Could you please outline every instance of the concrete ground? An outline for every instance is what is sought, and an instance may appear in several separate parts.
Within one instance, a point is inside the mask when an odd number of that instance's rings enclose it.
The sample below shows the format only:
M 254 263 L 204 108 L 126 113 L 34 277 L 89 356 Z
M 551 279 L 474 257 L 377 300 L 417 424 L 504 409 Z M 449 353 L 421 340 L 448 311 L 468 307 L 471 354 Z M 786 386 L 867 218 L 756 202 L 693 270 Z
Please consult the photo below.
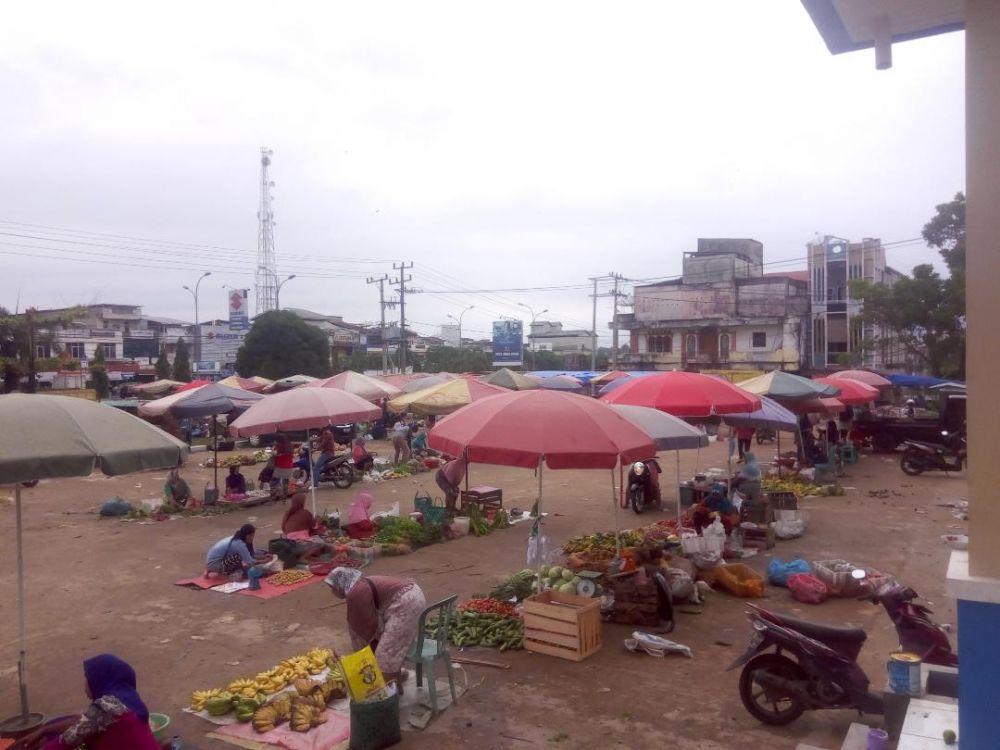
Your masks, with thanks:
M 113 494 L 132 500 L 158 495 L 166 472 L 150 472 L 117 478 L 99 477 L 45 482 L 24 492 L 29 683 L 32 707 L 52 716 L 80 711 L 86 705 L 80 661 L 98 652 L 112 651 L 136 666 L 143 696 L 152 710 L 167 713 L 188 748 L 229 747 L 204 738 L 211 726 L 182 712 L 192 690 L 225 684 L 236 676 L 251 675 L 318 644 L 348 649 L 344 608 L 322 584 L 269 601 L 194 591 L 172 585 L 173 580 L 201 572 L 207 546 L 249 520 L 257 524 L 259 545 L 278 529 L 284 506 L 264 506 L 231 515 L 143 524 L 98 518 L 95 510 Z M 475 650 L 482 657 L 511 664 L 510 670 L 466 666 L 469 694 L 422 732 L 406 733 L 401 748 L 670 747 L 708 750 L 750 747 L 793 748 L 800 742 L 836 749 L 856 714 L 845 711 L 806 714 L 790 727 L 774 729 L 760 725 L 744 711 L 737 692 L 737 673 L 723 670 L 744 648 L 749 630 L 741 600 L 716 592 L 701 615 L 680 615 L 672 638 L 693 648 L 694 659 L 674 656 L 661 660 L 624 651 L 625 626 L 604 625 L 602 650 L 580 664 L 528 653 Z M 847 496 L 809 500 L 810 525 L 806 535 L 770 550 L 783 558 L 845 559 L 890 573 L 915 588 L 931 605 L 939 622 L 955 623 L 955 603 L 943 595 L 948 550 L 938 536 L 966 529 L 942 504 L 966 498 L 965 475 L 906 477 L 891 458 L 868 455 L 843 478 Z M 415 577 L 431 601 L 456 592 L 465 599 L 525 566 L 527 523 L 483 538 L 466 537 L 400 557 L 377 559 L 369 572 Z M 556 546 L 575 534 L 614 528 L 609 476 L 603 471 L 546 471 L 544 478 L 545 533 Z M 887 654 L 897 646 L 894 629 L 882 609 L 847 598 L 812 606 L 795 603 L 784 589 L 769 587 L 762 605 L 831 624 L 861 626 L 870 634 L 860 660 L 876 688 L 884 685 Z M 0 501 L 0 511 L 6 542 L 0 548 L 0 716 L 18 711 L 16 585 L 13 505 Z M 476 465 L 471 480 L 503 487 L 506 506 L 530 507 L 538 491 L 532 471 Z M 374 493 L 378 510 L 398 501 L 405 512 L 418 489 L 439 495 L 430 473 L 364 487 Z M 715 444 L 703 451 L 681 453 L 682 473 L 725 464 L 724 446 Z M 318 493 L 319 508 L 346 510 L 358 487 L 345 491 L 328 488 Z M 191 456 L 184 474 L 199 493 L 212 471 L 196 467 L 205 454 Z M 663 455 L 664 484 L 672 485 L 674 457 Z M 761 553 L 745 562 L 763 572 L 771 555 Z M 639 525 L 632 511 L 618 511 L 623 528 Z M 649 512 L 640 519 L 644 525 L 660 516 Z

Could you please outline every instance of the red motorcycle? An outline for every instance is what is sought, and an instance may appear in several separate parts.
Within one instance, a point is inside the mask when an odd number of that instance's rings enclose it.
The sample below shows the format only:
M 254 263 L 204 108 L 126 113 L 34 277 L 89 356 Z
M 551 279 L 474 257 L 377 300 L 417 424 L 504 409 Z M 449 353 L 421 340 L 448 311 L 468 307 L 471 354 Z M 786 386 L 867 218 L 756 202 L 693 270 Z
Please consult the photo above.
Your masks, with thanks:
M 850 708 L 869 714 L 884 714 L 883 696 L 869 690 L 870 681 L 856 660 L 868 635 L 862 629 L 825 626 L 773 612 L 751 604 L 748 614 L 754 633 L 746 651 L 727 667 L 727 671 L 743 665 L 739 683 L 740 696 L 748 712 L 764 724 L 788 725 L 807 710 Z M 903 649 L 920 655 L 928 663 L 957 667 L 958 661 L 943 629 L 928 618 L 930 610 L 912 602 L 917 595 L 912 589 L 889 583 L 860 599 L 883 605 L 895 625 Z

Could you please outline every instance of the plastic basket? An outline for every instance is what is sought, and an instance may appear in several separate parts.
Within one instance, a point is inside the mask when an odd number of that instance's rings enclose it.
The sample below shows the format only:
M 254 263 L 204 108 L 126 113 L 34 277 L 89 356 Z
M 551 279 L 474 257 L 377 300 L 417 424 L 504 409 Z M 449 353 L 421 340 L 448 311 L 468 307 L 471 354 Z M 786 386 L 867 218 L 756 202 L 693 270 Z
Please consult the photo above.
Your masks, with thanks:
M 399 697 L 398 693 L 384 700 L 362 703 L 350 702 L 350 750 L 379 750 L 401 742 L 399 710 Z

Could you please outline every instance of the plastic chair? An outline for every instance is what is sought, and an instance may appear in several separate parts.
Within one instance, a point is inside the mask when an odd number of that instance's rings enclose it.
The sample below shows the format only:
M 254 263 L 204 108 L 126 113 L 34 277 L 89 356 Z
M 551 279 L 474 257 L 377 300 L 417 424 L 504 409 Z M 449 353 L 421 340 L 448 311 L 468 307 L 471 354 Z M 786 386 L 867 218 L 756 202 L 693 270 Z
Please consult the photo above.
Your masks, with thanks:
M 416 683 L 418 688 L 422 685 L 423 669 L 427 668 L 432 715 L 438 714 L 436 682 L 434 666 L 436 661 L 443 660 L 446 666 L 451 697 L 453 702 L 457 701 L 452 664 L 449 651 L 449 637 L 450 625 L 458 595 L 454 595 L 431 605 L 425 608 L 419 619 L 417 635 L 406 658 L 414 663 L 416 671 Z M 426 620 L 431 613 L 438 613 L 436 637 L 430 639 L 426 635 Z

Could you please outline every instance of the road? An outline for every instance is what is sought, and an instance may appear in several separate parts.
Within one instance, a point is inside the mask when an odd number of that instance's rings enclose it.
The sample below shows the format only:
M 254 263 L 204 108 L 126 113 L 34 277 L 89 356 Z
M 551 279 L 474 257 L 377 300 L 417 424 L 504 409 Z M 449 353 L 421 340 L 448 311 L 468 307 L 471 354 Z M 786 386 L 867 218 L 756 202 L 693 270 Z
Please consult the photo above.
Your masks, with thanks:
M 143 524 L 98 518 L 100 503 L 116 494 L 130 500 L 158 495 L 166 475 L 161 471 L 113 478 L 99 477 L 45 482 L 24 492 L 29 679 L 32 707 L 51 716 L 77 712 L 86 705 L 80 661 L 98 652 L 115 652 L 137 668 L 142 695 L 152 710 L 169 714 L 188 748 L 229 747 L 204 738 L 208 725 L 181 712 L 192 690 L 225 684 L 234 677 L 253 674 L 316 644 L 348 648 L 344 609 L 321 584 L 270 601 L 193 591 L 172 585 L 173 580 L 201 572 L 207 546 L 248 520 L 257 524 L 259 547 L 279 528 L 284 506 L 267 506 L 229 515 Z M 799 741 L 836 749 L 855 715 L 848 711 L 807 714 L 788 728 L 770 729 L 750 718 L 738 699 L 737 674 L 723 669 L 743 648 L 749 632 L 741 600 L 715 592 L 701 615 L 679 615 L 672 639 L 692 647 L 694 659 L 674 656 L 662 660 L 626 652 L 621 645 L 630 628 L 606 624 L 603 650 L 580 664 L 527 653 L 482 654 L 511 663 L 510 670 L 465 667 L 472 690 L 423 732 L 406 733 L 401 748 L 668 747 L 719 750 L 741 747 L 794 748 Z M 886 457 L 867 455 L 843 479 L 848 495 L 809 501 L 810 526 L 804 536 L 770 550 L 783 558 L 845 559 L 890 573 L 918 590 L 931 603 L 939 622 L 956 623 L 955 603 L 943 595 L 948 552 L 938 536 L 967 529 L 941 504 L 966 498 L 965 475 L 907 477 Z M 368 571 L 415 577 L 431 602 L 457 592 L 461 599 L 489 590 L 497 581 L 525 566 L 527 523 L 480 538 L 466 537 L 400 557 L 378 559 Z M 545 532 L 555 547 L 573 535 L 614 528 L 609 475 L 602 471 L 547 471 L 544 478 Z M 891 623 L 880 608 L 844 598 L 813 607 L 793 602 L 785 589 L 768 587 L 764 605 L 826 623 L 864 627 L 870 635 L 860 660 L 876 688 L 884 685 L 886 656 L 897 644 Z M 10 502 L 0 502 L 0 515 L 8 542 L 0 547 L 0 589 L 5 615 L 0 623 L 0 715 L 17 712 L 14 511 Z M 533 471 L 473 465 L 472 481 L 503 487 L 506 506 L 530 507 L 538 489 Z M 376 496 L 376 510 L 399 502 L 405 512 L 420 488 L 439 496 L 431 473 L 365 486 Z M 681 453 L 682 473 L 725 464 L 724 445 L 714 444 L 705 451 Z M 356 489 L 319 491 L 319 507 L 346 511 Z M 184 472 L 199 493 L 212 472 L 196 466 L 205 454 L 194 454 Z M 771 555 L 761 553 L 745 561 L 763 572 Z M 664 456 L 664 485 L 672 484 L 673 456 Z M 618 511 L 623 528 L 638 525 L 632 511 Z M 646 513 L 641 522 L 655 521 L 657 513 Z

